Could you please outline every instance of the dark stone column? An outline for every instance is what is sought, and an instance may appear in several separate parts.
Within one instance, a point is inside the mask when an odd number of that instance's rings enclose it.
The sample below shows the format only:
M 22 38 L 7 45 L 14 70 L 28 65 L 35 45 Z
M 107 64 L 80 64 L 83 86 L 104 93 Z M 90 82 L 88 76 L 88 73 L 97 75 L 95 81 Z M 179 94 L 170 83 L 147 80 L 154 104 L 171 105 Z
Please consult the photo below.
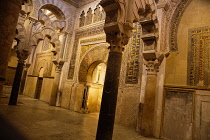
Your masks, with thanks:
M 28 69 L 30 65 L 31 64 L 25 64 L 25 68 L 22 75 L 20 87 L 19 94 L 23 94 L 24 89 L 25 85 L 25 83 L 27 75 Z
M 111 46 L 110 49 L 108 61 L 107 66 L 106 74 L 103 92 L 101 106 L 99 118 L 98 127 L 97 131 L 96 140 L 110 140 L 112 139 L 114 123 L 116 106 L 117 101 L 118 89 L 119 79 L 121 66 L 122 54 L 123 48 L 122 48 L 118 46 Z
M 0 40 L 0 57 L 1 55 L 0 64 L 0 98 L 1 96 L 3 91 L 3 87 L 5 79 L 8 63 L 10 53 L 13 41 L 15 35 L 15 31 L 17 24 L 18 19 L 21 8 L 21 0 L 0 0 Z
M 12 88 L 11 94 L 10 96 L 9 105 L 15 105 L 17 104 L 17 100 L 20 86 L 22 74 L 24 66 L 24 62 L 27 58 L 29 54 L 28 51 L 21 49 L 16 51 L 17 52 L 17 56 L 19 60 L 18 61 L 18 65 L 16 69 L 16 72 Z

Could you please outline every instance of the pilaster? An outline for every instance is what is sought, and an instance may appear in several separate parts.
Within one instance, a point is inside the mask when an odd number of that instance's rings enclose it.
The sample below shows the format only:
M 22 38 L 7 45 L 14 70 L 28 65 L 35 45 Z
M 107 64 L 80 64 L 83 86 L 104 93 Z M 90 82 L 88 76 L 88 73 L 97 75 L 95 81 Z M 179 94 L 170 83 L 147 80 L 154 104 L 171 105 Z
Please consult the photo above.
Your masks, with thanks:
M 56 101 L 59 100 L 60 100 L 60 94 L 59 89 L 61 74 L 62 68 L 65 62 L 66 61 L 64 61 L 61 59 L 57 60 L 53 60 L 53 64 L 54 63 L 56 67 L 55 68 L 56 73 L 55 76 L 53 83 L 53 87 L 50 100 L 49 105 L 55 106 L 56 105 Z

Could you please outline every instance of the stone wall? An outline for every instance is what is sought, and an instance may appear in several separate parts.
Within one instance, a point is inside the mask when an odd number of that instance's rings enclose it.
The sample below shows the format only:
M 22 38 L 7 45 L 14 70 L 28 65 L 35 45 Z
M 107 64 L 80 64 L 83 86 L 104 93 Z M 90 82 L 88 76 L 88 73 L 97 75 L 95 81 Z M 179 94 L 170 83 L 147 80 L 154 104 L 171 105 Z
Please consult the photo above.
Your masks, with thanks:
M 193 102 L 194 92 L 195 91 L 182 88 L 181 89 L 171 88 L 166 88 L 165 95 L 164 99 L 165 99 L 164 113 L 163 118 L 163 137 L 168 139 L 175 140 L 191 140 L 193 136 L 193 108 L 194 104 Z
M 41 88 L 40 100 L 44 101 L 48 103 L 49 103 L 52 91 L 53 83 L 54 78 L 43 78 L 42 89 Z

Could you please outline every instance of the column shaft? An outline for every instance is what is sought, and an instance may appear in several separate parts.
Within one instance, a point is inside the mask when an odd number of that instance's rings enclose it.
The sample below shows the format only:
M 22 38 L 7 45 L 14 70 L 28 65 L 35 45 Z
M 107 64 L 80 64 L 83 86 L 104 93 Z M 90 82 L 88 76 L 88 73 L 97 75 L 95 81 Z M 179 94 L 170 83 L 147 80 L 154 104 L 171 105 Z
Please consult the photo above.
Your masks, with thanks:
M 25 84 L 27 74 L 27 70 L 24 70 L 22 76 L 21 81 L 19 94 L 23 94 L 23 92 Z
M 9 105 L 15 105 L 17 104 L 17 100 L 19 91 L 20 85 L 22 74 L 23 69 L 24 67 L 24 63 L 20 63 L 19 61 L 17 68 L 16 67 L 16 72 L 13 84 L 11 93 L 9 103 Z
M 13 41 L 15 35 L 15 31 L 17 24 L 18 19 L 21 8 L 21 4 L 20 0 L 0 0 L 0 31 L 1 29 L 0 36 L 0 57 L 1 55 L 0 64 L 0 98 L 3 92 L 3 87 L 6 75 L 7 68 L 8 64 L 9 57 Z
M 151 75 L 147 75 L 147 81 L 145 91 L 145 96 L 143 108 L 142 122 L 140 123 L 142 124 L 141 129 L 141 134 L 145 136 L 152 137 L 153 137 L 154 118 L 155 114 L 155 104 L 156 92 L 157 76 L 158 75 L 155 74 Z
M 107 67 L 105 80 L 102 98 L 100 113 L 99 117 L 97 133 L 96 138 L 96 140 L 110 140 L 112 139 L 114 123 L 116 106 L 117 101 L 118 89 L 119 79 L 121 66 L 122 56 L 122 51 L 118 51 L 120 52 L 110 50 Z

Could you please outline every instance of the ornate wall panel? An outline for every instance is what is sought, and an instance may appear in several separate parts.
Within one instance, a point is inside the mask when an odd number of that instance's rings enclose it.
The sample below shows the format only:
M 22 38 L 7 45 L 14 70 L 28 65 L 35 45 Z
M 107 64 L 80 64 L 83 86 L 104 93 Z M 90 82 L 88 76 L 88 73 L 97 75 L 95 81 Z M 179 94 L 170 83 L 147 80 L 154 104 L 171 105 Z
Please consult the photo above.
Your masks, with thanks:
M 172 89 L 170 90 L 166 89 L 165 102 L 165 106 L 164 113 L 163 118 L 164 116 L 163 125 L 163 137 L 167 139 L 174 140 L 192 140 L 192 134 L 193 108 L 193 97 L 194 91 L 179 89 Z
M 210 83 L 210 57 L 209 59 L 210 51 L 210 27 L 205 27 L 201 28 L 189 29 L 189 39 L 188 58 L 188 83 L 186 84 L 193 86 L 201 86 L 208 87 Z
M 38 76 L 39 74 L 40 69 L 43 67 L 44 69 L 44 76 L 50 77 L 51 75 L 53 64 L 52 59 L 53 57 L 53 53 L 51 52 L 47 52 L 49 53 L 43 53 L 37 54 L 36 59 L 36 61 L 34 67 L 33 75 Z
M 73 79 L 75 67 L 76 57 L 78 48 L 79 40 L 80 38 L 84 37 L 91 36 L 99 34 L 104 33 L 103 26 L 103 24 L 100 25 L 96 26 L 94 26 L 94 27 L 79 31 L 78 30 L 75 34 L 75 41 L 73 47 L 72 56 L 70 61 L 70 65 L 68 75 L 68 79 Z
M 173 17 L 172 16 L 173 20 L 171 22 L 171 27 L 170 42 L 170 51 L 178 51 L 177 41 L 177 37 L 178 27 L 182 16 L 185 10 L 189 4 L 192 0 L 181 0 L 181 1 L 176 10 Z
M 142 47 L 141 46 L 141 25 L 138 23 L 137 23 L 134 25 L 133 36 L 131 39 L 131 45 L 127 47 L 129 47 L 129 56 L 127 65 L 126 80 L 125 79 L 126 84 L 137 84 L 138 82 L 139 73 L 139 69 L 141 69 L 140 66 L 142 67 L 142 58 L 140 62 L 139 60 L 140 60 L 141 53 L 140 52 L 142 51 L 140 51 Z

